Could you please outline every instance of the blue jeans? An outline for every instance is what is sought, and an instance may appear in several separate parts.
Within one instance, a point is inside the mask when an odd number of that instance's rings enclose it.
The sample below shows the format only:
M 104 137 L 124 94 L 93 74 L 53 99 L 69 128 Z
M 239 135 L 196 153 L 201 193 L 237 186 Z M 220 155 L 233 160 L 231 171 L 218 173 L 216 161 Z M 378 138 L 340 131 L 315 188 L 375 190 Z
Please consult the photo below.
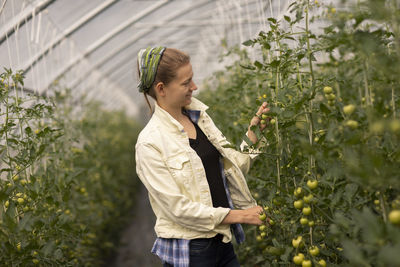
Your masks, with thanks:
M 222 243 L 222 235 L 218 235 L 213 238 L 204 238 L 194 239 L 190 241 L 190 267 L 240 267 L 237 257 L 234 251 L 233 246 L 231 242 L 227 243 Z M 164 263 L 163 267 L 172 267 L 172 265 Z

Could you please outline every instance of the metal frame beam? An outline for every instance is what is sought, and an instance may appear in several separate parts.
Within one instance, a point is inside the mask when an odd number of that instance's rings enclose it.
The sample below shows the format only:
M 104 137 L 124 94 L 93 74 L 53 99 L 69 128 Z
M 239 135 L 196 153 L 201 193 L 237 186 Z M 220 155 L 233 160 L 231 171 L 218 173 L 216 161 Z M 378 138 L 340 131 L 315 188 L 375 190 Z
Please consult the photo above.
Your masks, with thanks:
M 48 44 L 38 53 L 33 56 L 30 60 L 30 62 L 26 63 L 22 68 L 25 74 L 27 72 L 55 47 L 82 27 L 112 5 L 120 0 L 108 0 L 97 7 L 82 17 L 71 26 L 65 30 L 55 38 Z
M 123 23 L 118 26 L 113 30 L 106 34 L 95 42 L 82 54 L 76 57 L 72 60 L 58 72 L 50 82 L 49 85 L 54 81 L 59 79 L 63 74 L 69 70 L 75 65 L 85 58 L 86 58 L 105 43 L 110 40 L 118 34 L 155 10 L 166 4 L 172 0 L 162 0 L 153 5 L 134 16 L 129 20 Z
M 30 8 L 26 8 L 19 14 L 3 27 L 1 27 L 5 29 L 0 33 L 0 45 L 8 38 L 13 34 L 15 33 L 16 29 L 17 29 L 26 23 L 31 19 L 32 19 L 33 15 L 39 13 L 50 5 L 57 0 L 41 0 L 35 5 Z

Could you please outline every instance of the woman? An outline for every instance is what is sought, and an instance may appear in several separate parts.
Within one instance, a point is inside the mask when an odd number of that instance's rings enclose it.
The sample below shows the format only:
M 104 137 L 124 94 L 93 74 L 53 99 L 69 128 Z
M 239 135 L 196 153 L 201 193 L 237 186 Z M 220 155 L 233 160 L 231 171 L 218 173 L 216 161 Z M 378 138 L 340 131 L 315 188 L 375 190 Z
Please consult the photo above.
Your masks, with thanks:
M 151 110 L 147 95 L 151 96 L 155 101 L 155 109 L 151 119 L 139 135 L 136 146 L 136 164 L 137 174 L 147 189 L 152 208 L 157 218 L 155 228 L 157 236 L 152 252 L 160 257 L 165 266 L 205 266 L 240 266 L 230 241 L 233 233 L 238 243 L 244 242 L 244 234 L 240 223 L 256 225 L 263 224 L 259 217 L 264 210 L 257 205 L 248 188 L 243 174 L 249 170 L 251 161 L 257 154 L 245 154 L 223 146 L 229 143 L 206 113 L 207 106 L 191 96 L 197 88 L 193 81 L 193 74 L 189 56 L 179 50 L 162 47 L 154 47 L 140 50 L 138 55 L 139 91 L 144 93 L 147 102 Z M 269 111 L 264 102 L 251 121 L 247 135 L 254 144 L 258 141 L 255 133 L 250 130 L 250 126 L 260 124 L 260 115 Z M 260 125 L 260 130 L 264 129 L 266 125 Z

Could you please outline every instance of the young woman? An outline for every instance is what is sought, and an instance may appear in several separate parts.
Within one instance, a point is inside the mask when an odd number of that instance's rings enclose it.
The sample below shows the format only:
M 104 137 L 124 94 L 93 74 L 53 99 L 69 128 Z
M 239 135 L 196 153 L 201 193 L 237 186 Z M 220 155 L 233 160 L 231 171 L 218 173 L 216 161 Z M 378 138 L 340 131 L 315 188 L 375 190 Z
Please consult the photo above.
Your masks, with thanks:
M 244 176 L 256 154 L 245 154 L 224 146 L 228 143 L 224 135 L 220 132 L 206 112 L 207 106 L 191 95 L 197 88 L 193 80 L 193 73 L 189 56 L 179 50 L 162 47 L 151 47 L 140 51 L 138 55 L 139 91 L 144 93 L 147 102 L 151 110 L 147 95 L 151 96 L 155 101 L 155 109 L 151 119 L 139 135 L 136 146 L 136 167 L 138 176 L 148 190 L 150 202 L 157 219 L 155 229 L 157 236 L 152 252 L 160 257 L 165 266 L 183 266 L 198 267 L 222 266 L 233 267 L 240 266 L 230 241 L 233 233 L 238 243 L 244 242 L 244 235 L 241 223 L 256 225 L 263 224 L 258 216 L 264 212 L 251 195 Z M 267 103 L 263 103 L 251 121 L 247 135 L 254 144 L 258 141 L 255 133 L 250 130 L 250 126 L 260 124 L 260 115 L 269 111 Z M 260 125 L 260 130 L 264 129 L 266 125 Z

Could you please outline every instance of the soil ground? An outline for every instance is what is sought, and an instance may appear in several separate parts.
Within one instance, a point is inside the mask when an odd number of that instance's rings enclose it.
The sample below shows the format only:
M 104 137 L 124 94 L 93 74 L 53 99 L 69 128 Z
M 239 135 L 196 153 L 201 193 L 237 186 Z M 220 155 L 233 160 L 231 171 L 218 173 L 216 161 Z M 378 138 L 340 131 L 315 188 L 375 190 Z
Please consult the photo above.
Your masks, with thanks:
M 128 228 L 124 230 L 121 236 L 120 244 L 116 255 L 110 267 L 158 267 L 162 266 L 161 262 L 158 257 L 154 255 L 150 252 L 156 237 L 154 230 L 155 217 L 150 205 L 148 198 L 147 190 L 142 185 L 137 195 L 136 205 L 133 211 L 134 215 L 132 223 Z

